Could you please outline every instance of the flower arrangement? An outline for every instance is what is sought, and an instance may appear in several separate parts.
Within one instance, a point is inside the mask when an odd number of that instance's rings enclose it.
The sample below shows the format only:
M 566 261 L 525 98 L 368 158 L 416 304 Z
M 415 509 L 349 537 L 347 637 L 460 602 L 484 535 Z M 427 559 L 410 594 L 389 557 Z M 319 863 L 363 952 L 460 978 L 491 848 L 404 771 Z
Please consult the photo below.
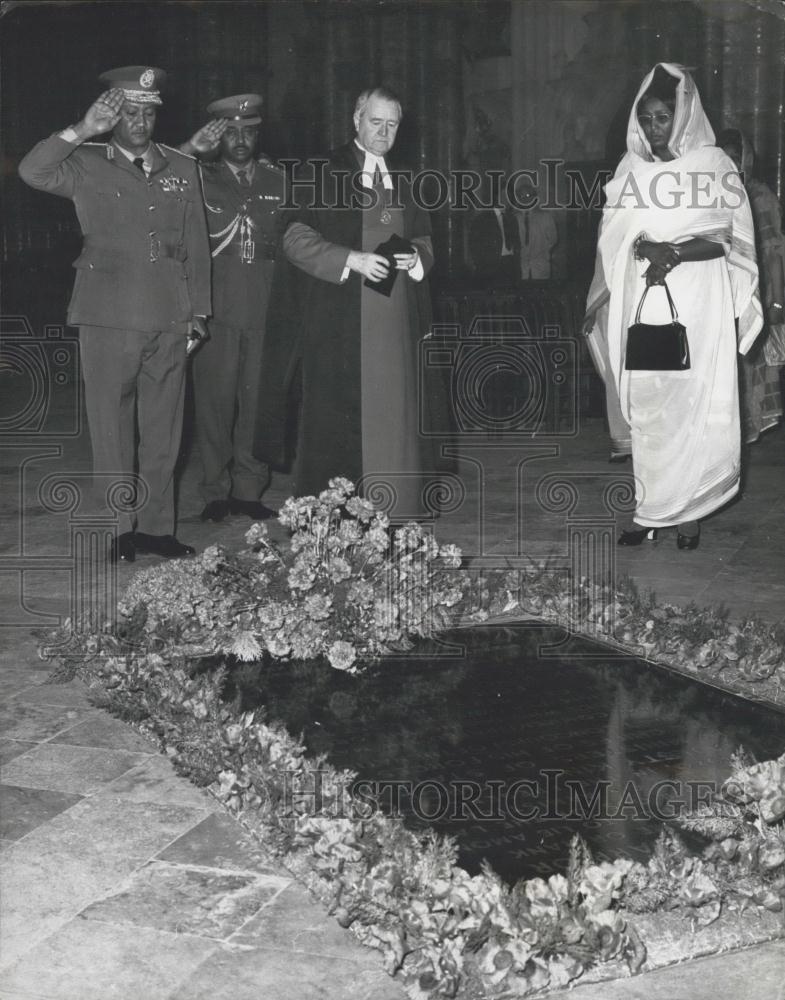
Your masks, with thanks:
M 271 539 L 267 526 L 256 522 L 246 534 L 247 550 L 232 554 L 211 545 L 196 560 L 173 562 L 135 575 L 119 607 L 126 623 L 141 609 L 148 641 L 153 634 L 162 645 L 192 655 L 229 654 L 241 661 L 259 660 L 267 654 L 277 659 L 306 660 L 324 656 L 335 669 L 350 671 L 390 650 L 405 648 L 412 638 L 432 635 L 450 622 L 450 610 L 462 603 L 467 585 L 466 575 L 459 572 L 462 552 L 452 544 L 441 545 L 415 521 L 393 531 L 387 517 L 355 493 L 351 481 L 336 477 L 320 495 L 288 499 L 279 513 L 279 521 L 291 533 L 287 550 Z

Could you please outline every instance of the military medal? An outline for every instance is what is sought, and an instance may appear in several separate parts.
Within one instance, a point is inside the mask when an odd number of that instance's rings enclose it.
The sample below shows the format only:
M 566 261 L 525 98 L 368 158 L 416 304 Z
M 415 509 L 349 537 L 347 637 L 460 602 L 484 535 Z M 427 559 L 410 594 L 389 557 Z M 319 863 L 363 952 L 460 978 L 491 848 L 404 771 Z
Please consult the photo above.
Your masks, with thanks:
M 241 258 L 245 263 L 249 263 L 253 262 L 255 255 L 255 242 L 249 238 L 242 241 L 241 248 Z
M 392 221 L 392 217 L 390 212 L 386 208 L 381 212 L 380 221 L 384 224 L 390 224 Z
M 187 189 L 189 182 L 187 178 L 169 175 L 158 179 L 164 192 L 169 193 L 174 193 L 183 192 Z

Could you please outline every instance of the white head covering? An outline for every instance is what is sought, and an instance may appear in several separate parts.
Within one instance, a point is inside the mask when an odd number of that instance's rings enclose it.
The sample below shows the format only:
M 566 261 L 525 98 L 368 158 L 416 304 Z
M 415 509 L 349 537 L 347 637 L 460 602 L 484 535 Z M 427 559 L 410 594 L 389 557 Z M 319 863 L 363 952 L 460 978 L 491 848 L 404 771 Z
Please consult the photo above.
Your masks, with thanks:
M 658 68 L 677 80 L 675 95 L 676 102 L 673 125 L 668 147 L 675 158 L 703 146 L 710 146 L 715 144 L 715 134 L 703 109 L 697 88 L 688 70 L 679 64 L 658 63 L 643 80 L 632 106 L 627 129 L 627 150 L 647 161 L 653 160 L 651 147 L 638 121 L 638 106 L 641 99 L 654 81 Z

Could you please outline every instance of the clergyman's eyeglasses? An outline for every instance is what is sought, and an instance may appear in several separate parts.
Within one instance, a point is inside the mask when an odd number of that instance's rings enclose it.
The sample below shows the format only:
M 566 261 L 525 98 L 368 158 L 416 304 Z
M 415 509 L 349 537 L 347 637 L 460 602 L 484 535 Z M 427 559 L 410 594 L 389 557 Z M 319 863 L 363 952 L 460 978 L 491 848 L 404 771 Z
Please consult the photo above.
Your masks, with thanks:
M 673 120 L 673 115 L 664 113 L 652 115 L 639 115 L 637 119 L 642 128 L 651 127 L 653 123 L 662 127 L 667 125 Z

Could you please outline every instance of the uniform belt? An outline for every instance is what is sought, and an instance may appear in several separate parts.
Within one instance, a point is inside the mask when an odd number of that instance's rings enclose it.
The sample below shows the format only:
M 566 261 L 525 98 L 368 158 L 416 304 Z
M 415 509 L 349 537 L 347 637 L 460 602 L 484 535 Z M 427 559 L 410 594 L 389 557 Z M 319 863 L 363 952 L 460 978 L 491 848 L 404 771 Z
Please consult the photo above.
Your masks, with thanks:
M 229 257 L 240 260 L 246 263 L 261 263 L 276 260 L 276 242 L 264 240 L 253 240 L 243 243 L 235 241 L 227 244 L 216 257 Z
M 151 233 L 140 242 L 145 259 L 154 262 L 160 258 L 169 258 L 182 262 L 187 259 L 187 251 L 182 244 L 169 243 L 161 239 L 155 233 Z M 94 250 L 116 254 L 128 259 L 134 259 L 137 255 L 132 240 L 119 238 L 114 240 L 103 237 L 99 238 L 88 236 L 84 239 L 83 250 Z

